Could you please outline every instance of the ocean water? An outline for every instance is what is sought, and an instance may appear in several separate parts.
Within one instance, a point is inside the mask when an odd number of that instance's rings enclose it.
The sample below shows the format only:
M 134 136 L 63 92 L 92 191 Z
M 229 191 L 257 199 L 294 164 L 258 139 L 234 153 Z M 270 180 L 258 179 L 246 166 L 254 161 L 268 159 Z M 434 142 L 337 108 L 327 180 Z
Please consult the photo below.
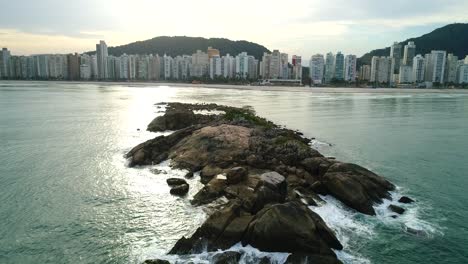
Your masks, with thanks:
M 404 194 L 417 200 L 401 218 L 393 219 L 386 207 L 391 201 L 376 206 L 377 217 L 365 216 L 348 209 L 332 197 L 322 197 L 327 203 L 310 209 L 321 215 L 346 247 L 336 254 L 346 263 L 468 263 L 468 94 L 463 92 L 428 92 L 334 89 L 247 90 L 157 86 L 153 85 L 115 85 L 39 82 L 0 82 L 0 263 L 138 263 L 147 258 L 163 256 L 182 235 L 190 235 L 207 217 L 204 208 L 192 208 L 187 199 L 170 196 L 165 178 L 184 175 L 184 171 L 172 171 L 166 163 L 143 168 L 128 168 L 123 155 L 135 145 L 158 135 L 144 131 L 147 124 L 162 111 L 153 104 L 168 101 L 195 102 L 211 102 L 236 106 L 251 105 L 262 115 L 279 124 L 302 131 L 306 136 L 317 138 L 313 145 L 327 155 L 362 165 L 386 177 L 399 187 L 392 195 L 397 199 Z M 253 248 L 236 245 L 232 249 L 246 252 L 243 262 L 247 263 L 264 254 Z M 195 178 L 190 183 L 190 198 L 202 187 Z M 199 263 L 209 263 L 209 253 L 192 257 Z M 285 259 L 286 253 L 270 254 L 279 263 Z M 408 228 L 419 230 L 418 236 L 407 232 Z

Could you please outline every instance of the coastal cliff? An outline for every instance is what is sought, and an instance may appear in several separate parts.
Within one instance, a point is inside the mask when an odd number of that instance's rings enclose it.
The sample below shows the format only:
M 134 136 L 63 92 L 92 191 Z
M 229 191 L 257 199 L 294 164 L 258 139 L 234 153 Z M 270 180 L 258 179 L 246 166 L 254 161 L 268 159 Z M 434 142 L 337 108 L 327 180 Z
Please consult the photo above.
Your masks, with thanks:
M 307 207 L 323 203 L 319 195 L 331 195 L 352 209 L 367 215 L 375 215 L 373 205 L 392 198 L 389 192 L 395 189 L 394 185 L 382 177 L 358 165 L 341 162 L 324 156 L 309 146 L 311 140 L 306 138 L 299 132 L 284 128 L 256 115 L 253 109 L 230 107 L 213 104 L 195 104 L 167 103 L 165 114 L 154 119 L 148 126 L 148 130 L 153 132 L 174 131 L 171 135 L 160 136 L 136 146 L 126 155 L 131 167 L 157 164 L 169 159 L 174 168 L 188 170 L 187 177 L 193 177 L 194 172 L 200 172 L 200 179 L 204 186 L 191 200 L 192 206 L 203 206 L 225 196 L 229 201 L 211 214 L 202 226 L 197 229 L 191 237 L 182 237 L 167 254 L 186 255 L 227 249 L 240 242 L 266 252 L 287 252 L 291 254 L 285 263 L 341 263 L 334 251 L 343 249 L 342 244 L 320 216 Z M 172 186 L 171 194 L 184 196 L 190 187 L 183 179 L 169 179 L 168 184 Z M 240 253 L 227 251 L 214 258 L 213 263 L 237 263 L 241 257 Z M 391 211 L 403 213 L 398 206 L 392 205 Z M 145 263 L 168 263 L 161 260 L 149 260 Z M 270 263 L 268 259 L 262 259 L 260 263 Z

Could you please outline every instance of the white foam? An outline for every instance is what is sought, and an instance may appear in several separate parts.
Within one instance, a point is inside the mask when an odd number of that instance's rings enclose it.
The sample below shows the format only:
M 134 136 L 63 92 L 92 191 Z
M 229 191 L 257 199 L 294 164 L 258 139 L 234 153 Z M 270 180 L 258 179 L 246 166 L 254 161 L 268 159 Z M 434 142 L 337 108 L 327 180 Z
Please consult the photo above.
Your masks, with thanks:
M 422 210 L 424 210 L 425 205 L 420 202 L 416 202 L 411 204 L 403 204 L 398 202 L 398 199 L 402 196 L 398 191 L 391 192 L 391 196 L 392 200 L 384 199 L 382 204 L 376 205 L 373 207 L 376 212 L 376 218 L 386 225 L 401 229 L 406 232 L 409 228 L 415 231 L 418 231 L 418 235 L 423 235 L 427 237 L 432 237 L 435 235 L 443 235 L 441 228 L 436 225 L 425 220 L 421 219 L 420 212 Z M 405 211 L 401 216 L 395 213 L 388 209 L 389 204 L 394 204 L 401 207 L 405 209 Z M 396 218 L 391 217 L 396 215 Z

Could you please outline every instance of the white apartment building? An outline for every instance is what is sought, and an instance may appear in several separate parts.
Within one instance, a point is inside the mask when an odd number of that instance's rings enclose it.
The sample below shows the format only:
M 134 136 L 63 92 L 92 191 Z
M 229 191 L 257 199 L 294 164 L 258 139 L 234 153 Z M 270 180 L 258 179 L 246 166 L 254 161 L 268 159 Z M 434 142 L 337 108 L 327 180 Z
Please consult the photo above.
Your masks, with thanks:
M 371 75 L 370 80 L 371 82 L 382 83 L 389 83 L 393 82 L 394 59 L 390 57 L 381 57 L 375 56 L 372 58 L 371 71 Z
M 413 58 L 412 75 L 412 81 L 418 83 L 424 82 L 425 78 L 425 60 L 423 56 L 422 55 L 418 55 Z
M 408 42 L 408 44 L 404 46 L 404 53 L 403 58 L 402 65 L 412 66 L 413 64 L 413 58 L 415 57 L 416 53 L 416 46 L 414 42 Z
M 226 56 L 223 56 L 222 59 L 222 72 L 224 77 L 227 78 L 234 78 L 235 74 L 235 68 L 236 70 L 235 63 L 236 65 L 235 58 L 231 56 L 229 55 L 231 54 L 226 54 Z
M 200 51 L 202 50 L 197 50 L 197 52 L 192 55 L 192 70 L 191 75 L 194 77 L 201 77 L 205 76 L 209 74 L 209 57 L 207 53 Z
M 452 83 L 456 83 L 457 81 L 458 60 L 458 57 L 452 54 L 448 54 L 447 56 L 446 63 L 444 78 L 445 82 Z
M 107 45 L 104 40 L 103 42 L 102 39 L 99 44 L 96 44 L 96 51 L 98 74 L 98 78 L 101 79 L 106 79 L 108 76 L 108 71 L 107 67 L 108 65 L 107 61 L 108 53 L 108 49 Z
M 222 60 L 220 56 L 218 55 L 213 55 L 210 59 L 210 68 L 209 66 L 210 72 L 210 78 L 212 79 L 216 79 L 214 78 L 218 77 L 222 76 Z
M 412 77 L 413 73 L 412 66 L 406 65 L 401 65 L 399 71 L 399 77 L 398 82 L 402 84 L 407 83 L 411 83 L 413 82 Z
M 431 53 L 430 54 L 426 54 L 425 63 L 426 70 L 425 73 L 425 80 L 428 82 L 444 83 L 444 78 L 446 59 L 446 51 L 431 51 Z
M 324 73 L 325 83 L 329 83 L 334 77 L 334 66 L 335 58 L 334 54 L 330 52 L 331 53 L 327 53 L 325 59 L 325 71 Z
M 324 76 L 325 62 L 324 56 L 321 54 L 316 54 L 311 57 L 310 62 L 310 77 L 312 81 L 312 84 L 322 84 L 324 80 Z

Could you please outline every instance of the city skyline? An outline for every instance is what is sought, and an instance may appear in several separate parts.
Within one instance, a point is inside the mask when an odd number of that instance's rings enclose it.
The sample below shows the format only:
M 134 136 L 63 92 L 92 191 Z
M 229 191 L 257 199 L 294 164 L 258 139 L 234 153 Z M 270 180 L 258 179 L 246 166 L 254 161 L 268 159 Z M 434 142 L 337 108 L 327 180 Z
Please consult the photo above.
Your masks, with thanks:
M 68 3 L 52 0 L 33 2 L 21 0 L 13 2 L 0 3 L 3 11 L 0 17 L 0 46 L 15 47 L 16 54 L 21 55 L 52 53 L 80 53 L 92 50 L 98 39 L 105 39 L 116 46 L 163 35 L 168 36 L 184 35 L 198 37 L 223 37 L 234 40 L 246 40 L 258 43 L 272 50 L 278 47 L 288 54 L 302 54 L 306 59 L 317 53 L 325 53 L 329 50 L 341 51 L 346 54 L 355 54 L 359 57 L 370 50 L 386 46 L 390 43 L 421 35 L 448 23 L 467 22 L 464 12 L 468 7 L 468 2 L 459 0 L 449 0 L 413 1 L 409 4 L 405 1 L 395 1 L 390 5 L 368 0 L 348 2 L 340 0 L 324 1 L 315 1 L 294 0 L 288 3 L 291 9 L 287 11 L 281 1 L 257 2 L 237 1 L 235 5 L 231 3 L 210 0 L 194 3 L 190 1 L 176 1 L 160 3 L 142 0 L 134 1 L 130 4 L 125 1 L 93 1 L 85 0 Z M 237 19 L 240 13 L 243 19 Z

